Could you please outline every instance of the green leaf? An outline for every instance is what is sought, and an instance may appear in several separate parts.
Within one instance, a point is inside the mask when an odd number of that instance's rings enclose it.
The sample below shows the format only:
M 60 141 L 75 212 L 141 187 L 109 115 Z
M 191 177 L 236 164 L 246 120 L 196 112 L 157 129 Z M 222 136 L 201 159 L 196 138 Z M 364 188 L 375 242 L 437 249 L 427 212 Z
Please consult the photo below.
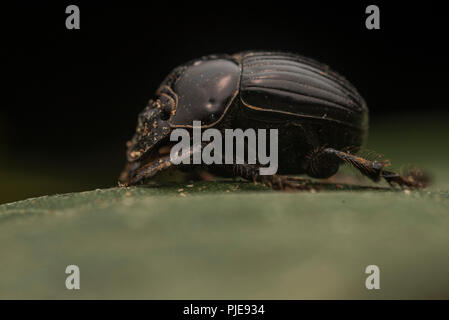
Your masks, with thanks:
M 449 197 L 447 192 L 410 192 L 361 189 L 355 190 L 286 193 L 272 191 L 249 182 L 217 182 L 108 189 L 35 198 L 0 206 L 0 298 L 33 298 L 70 299 L 74 298 L 223 299 L 377 298 L 449 298 Z M 65 268 L 72 263 L 80 267 L 80 290 L 67 290 L 65 286 Z M 365 267 L 372 264 L 380 267 L 380 290 L 366 290 L 365 285 Z

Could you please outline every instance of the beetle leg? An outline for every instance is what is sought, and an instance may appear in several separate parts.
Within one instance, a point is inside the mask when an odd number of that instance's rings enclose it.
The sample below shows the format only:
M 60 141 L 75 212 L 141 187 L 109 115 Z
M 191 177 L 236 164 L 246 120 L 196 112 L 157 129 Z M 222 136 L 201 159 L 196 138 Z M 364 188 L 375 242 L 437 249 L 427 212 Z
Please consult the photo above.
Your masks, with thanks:
M 383 170 L 382 177 L 392 186 L 398 185 L 401 186 L 405 186 L 413 188 L 423 188 L 427 186 L 429 181 L 429 177 L 419 171 L 413 171 L 409 172 L 407 176 L 405 177 L 397 173 L 389 171 Z
M 311 182 L 309 180 L 297 178 L 287 177 L 275 174 L 273 175 L 259 175 L 259 168 L 257 165 L 245 164 L 234 164 L 233 167 L 234 175 L 242 177 L 247 180 L 251 180 L 254 182 L 259 182 L 264 184 L 275 190 L 311 190 L 314 188 L 307 182 Z
M 321 151 L 328 155 L 332 155 L 345 162 L 351 165 L 367 177 L 376 182 L 380 181 L 383 177 L 391 186 L 397 186 L 413 188 L 422 188 L 426 186 L 428 181 L 428 178 L 420 172 L 409 172 L 406 177 L 394 172 L 385 170 L 384 168 L 389 165 L 388 161 L 371 161 L 355 155 L 330 148 L 326 148 Z
M 168 168 L 172 165 L 170 161 L 170 156 L 165 157 L 161 158 L 157 161 L 144 165 L 137 169 L 136 170 L 132 177 L 123 183 L 119 183 L 119 185 L 127 187 L 127 186 L 131 186 L 136 184 L 142 180 L 153 176 L 157 173 Z
M 120 178 L 119 185 L 125 187 L 134 185 L 144 180 L 145 179 L 153 177 L 157 173 L 161 171 L 165 170 L 171 167 L 175 166 L 171 161 L 170 154 L 166 154 L 168 155 L 163 156 L 156 160 L 143 165 L 138 164 L 137 168 L 133 168 L 131 175 L 129 171 L 130 169 L 130 164 L 127 165 L 124 172 Z M 192 158 L 194 151 L 201 150 L 199 146 L 195 146 L 184 156 Z

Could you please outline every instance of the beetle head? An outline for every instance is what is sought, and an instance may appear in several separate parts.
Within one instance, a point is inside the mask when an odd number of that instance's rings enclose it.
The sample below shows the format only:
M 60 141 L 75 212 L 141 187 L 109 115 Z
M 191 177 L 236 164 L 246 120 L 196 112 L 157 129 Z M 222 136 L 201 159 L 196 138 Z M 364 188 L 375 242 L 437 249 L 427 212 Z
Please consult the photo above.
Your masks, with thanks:
M 155 100 L 151 100 L 143 111 L 139 114 L 136 131 L 131 141 L 127 141 L 127 159 L 131 162 L 138 160 L 148 153 L 149 150 L 151 149 L 167 137 L 171 130 L 168 121 L 172 111 L 172 105 L 165 103 L 159 99 Z
M 168 140 L 171 130 L 168 121 L 174 111 L 174 106 L 173 99 L 169 98 L 166 94 L 162 94 L 156 100 L 150 100 L 148 104 L 143 111 L 139 114 L 137 124 L 136 131 L 132 139 L 127 142 L 127 152 L 126 154 L 128 162 L 120 177 L 120 183 L 127 184 L 144 165 L 148 165 L 154 163 L 162 157 L 158 151 Z
M 228 56 L 208 56 L 190 62 L 173 70 L 162 83 L 156 93 L 158 98 L 151 100 L 144 110 L 139 114 L 136 132 L 132 140 L 127 143 L 127 157 L 128 163 L 120 178 L 120 182 L 124 184 L 133 184 L 140 179 L 135 176 L 150 177 L 155 173 L 169 167 L 169 158 L 165 155 L 170 153 L 170 145 L 169 136 L 173 128 L 192 128 L 193 121 L 202 121 L 202 127 L 212 127 L 221 121 L 238 92 L 240 77 L 240 65 Z M 161 166 L 157 163 L 163 163 L 168 165 Z

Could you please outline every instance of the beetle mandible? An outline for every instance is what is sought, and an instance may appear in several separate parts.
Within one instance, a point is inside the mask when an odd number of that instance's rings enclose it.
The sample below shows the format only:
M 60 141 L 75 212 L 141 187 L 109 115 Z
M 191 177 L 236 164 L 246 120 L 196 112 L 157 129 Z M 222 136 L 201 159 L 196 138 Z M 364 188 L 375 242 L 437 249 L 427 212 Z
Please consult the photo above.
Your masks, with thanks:
M 416 174 L 402 175 L 385 169 L 387 161 L 372 161 L 356 155 L 368 133 L 368 109 L 364 100 L 353 85 L 326 65 L 292 53 L 278 52 L 248 51 L 231 55 L 223 54 L 206 56 L 189 62 L 174 69 L 165 79 L 156 91 L 156 95 L 139 115 L 136 133 L 127 144 L 127 164 L 119 179 L 119 183 L 126 186 L 133 185 L 173 166 L 168 155 L 171 147 L 170 134 L 175 128 L 192 129 L 193 120 L 201 121 L 203 128 L 216 128 L 222 131 L 227 128 L 249 128 L 278 129 L 279 143 L 279 154 L 278 173 L 270 176 L 260 176 L 257 164 L 211 165 L 206 169 L 217 175 L 226 176 L 239 176 L 249 180 L 260 181 L 276 189 L 290 187 L 301 189 L 302 184 L 292 181 L 287 175 L 305 174 L 314 178 L 328 178 L 335 174 L 343 163 L 350 164 L 364 175 L 376 182 L 383 178 L 391 185 L 416 188 L 425 187 L 425 181 Z M 184 170 L 191 170 L 193 166 L 180 166 Z

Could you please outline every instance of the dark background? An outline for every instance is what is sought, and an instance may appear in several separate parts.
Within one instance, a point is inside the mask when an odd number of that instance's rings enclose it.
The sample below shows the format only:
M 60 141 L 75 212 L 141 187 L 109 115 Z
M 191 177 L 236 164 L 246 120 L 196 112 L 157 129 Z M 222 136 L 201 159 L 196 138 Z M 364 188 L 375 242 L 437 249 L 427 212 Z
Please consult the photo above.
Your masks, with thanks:
M 429 116 L 447 119 L 448 52 L 446 48 L 447 38 L 447 12 L 440 6 L 429 1 L 418 4 L 411 2 L 363 2 L 346 3 L 293 1 L 257 2 L 193 1 L 183 4 L 170 1 L 141 4 L 126 2 L 94 1 L 40 2 L 2 4 L 2 47 L 6 55 L 1 66 L 7 83 L 0 113 L 0 203 L 50 193 L 76 191 L 113 186 L 124 163 L 125 143 L 133 134 L 137 115 L 165 76 L 176 66 L 196 57 L 213 53 L 231 53 L 251 49 L 269 49 L 293 51 L 328 64 L 347 78 L 357 87 L 367 102 L 371 112 L 372 126 L 410 115 Z M 380 7 L 381 30 L 365 29 L 365 7 L 373 3 Z M 65 29 L 65 9 L 71 3 L 80 7 L 81 30 Z

